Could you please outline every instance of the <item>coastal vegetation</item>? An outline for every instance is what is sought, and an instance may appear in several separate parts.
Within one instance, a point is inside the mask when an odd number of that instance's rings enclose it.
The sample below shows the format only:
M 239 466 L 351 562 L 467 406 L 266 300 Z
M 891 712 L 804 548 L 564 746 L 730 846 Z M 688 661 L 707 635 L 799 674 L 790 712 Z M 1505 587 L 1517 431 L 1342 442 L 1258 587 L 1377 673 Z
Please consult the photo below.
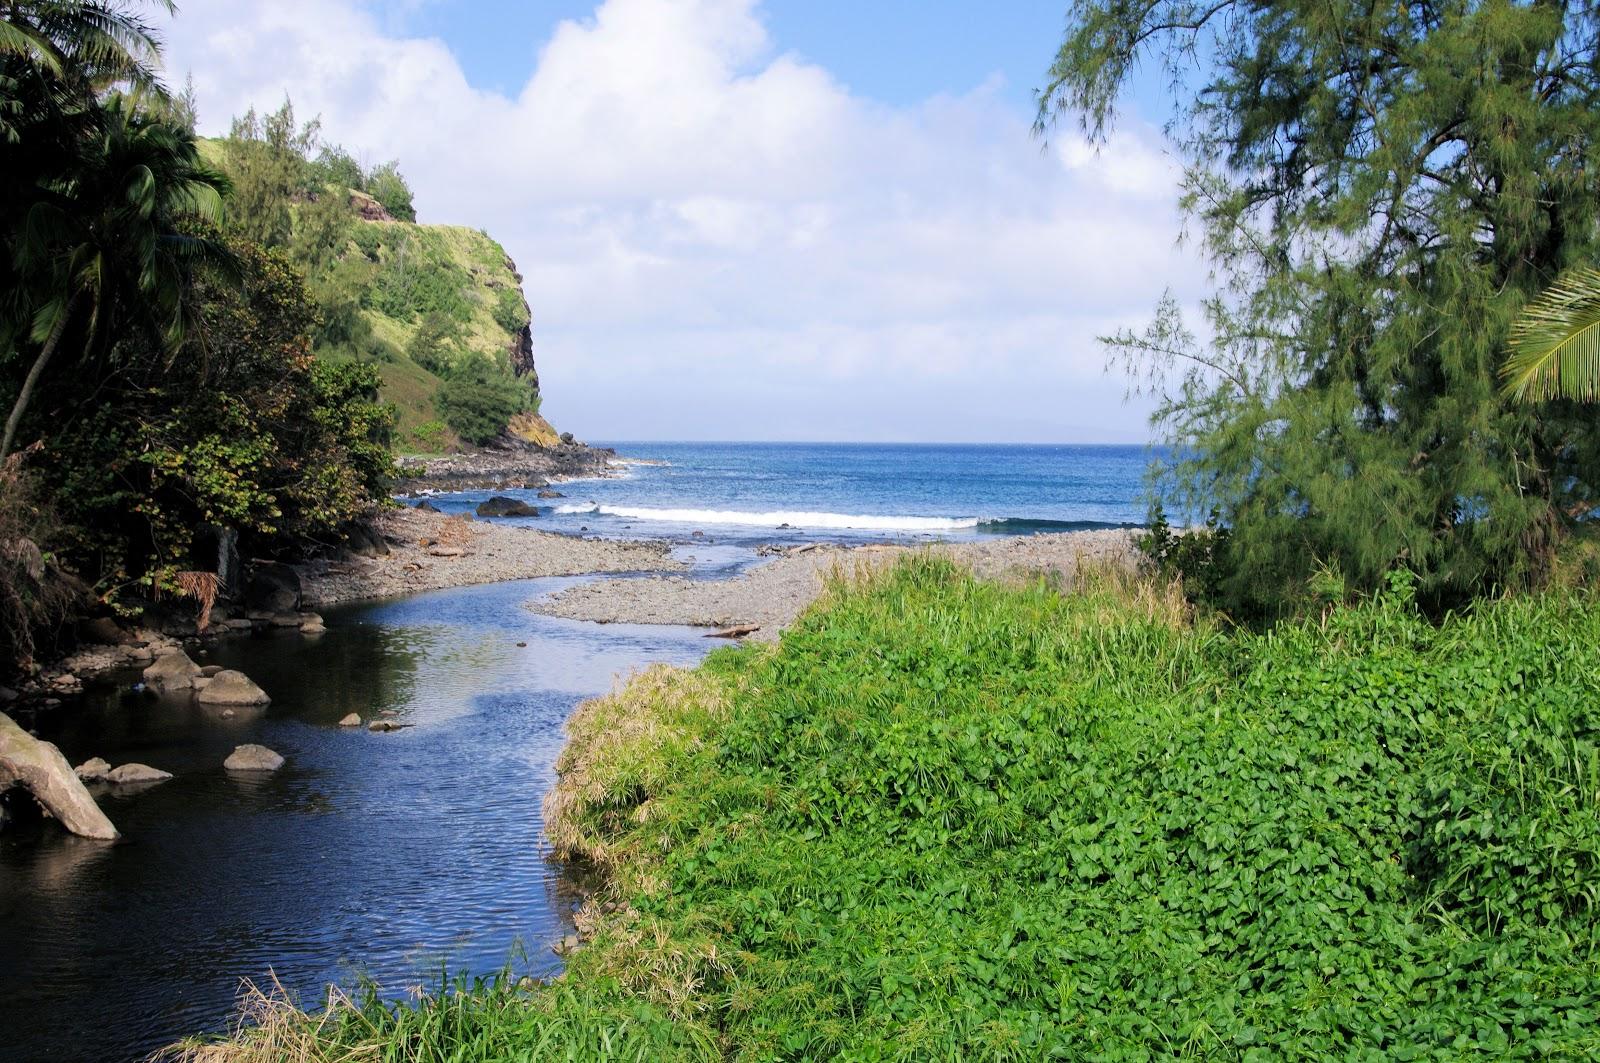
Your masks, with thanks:
M 501 245 L 478 230 L 416 224 L 411 191 L 395 162 L 364 169 L 344 148 L 322 142 L 318 122 L 298 124 L 291 105 L 237 119 L 224 139 L 198 138 L 193 88 L 174 96 L 159 78 L 159 36 L 146 11 L 172 14 L 172 4 L 27 0 L 0 8 L 0 405 L 7 412 L 0 453 L 0 672 L 20 671 L 72 644 L 74 619 L 97 611 L 132 615 L 217 569 L 219 540 L 244 557 L 292 557 L 311 546 L 336 542 L 390 495 L 393 445 L 443 450 L 499 438 L 515 418 L 529 440 L 551 443 L 556 434 L 539 418 L 528 311 L 515 270 Z
M 560 982 L 531 988 L 502 978 L 404 1003 L 344 1001 L 313 1018 L 262 1000 L 265 1022 L 210 1059 L 308 1059 L 788 1059 L 1591 1058 L 1600 1048 L 1592 1017 L 1600 1003 L 1600 755 L 1591 721 L 1600 612 L 1591 597 L 1561 592 L 1488 601 L 1435 623 L 1417 610 L 1413 578 L 1396 574 L 1372 600 L 1256 634 L 1194 613 L 1176 587 L 1111 569 L 1086 571 L 1070 584 L 981 582 L 946 561 L 922 558 L 852 583 L 841 582 L 775 646 L 722 651 L 693 672 L 658 667 L 576 713 L 545 820 L 555 849 L 596 873 L 601 884 L 578 919 L 587 939 Z
M 1119 94 L 1140 64 L 1157 65 L 1175 88 L 1171 139 L 1186 167 L 1181 199 L 1218 280 L 1197 335 L 1169 297 L 1148 328 L 1107 337 L 1112 349 L 1160 401 L 1157 421 L 1172 459 L 1155 472 L 1155 495 L 1175 517 L 1192 523 L 1214 510 L 1229 534 L 1217 547 L 1214 604 L 1247 623 L 1293 614 L 1307 604 L 1306 589 L 1319 574 L 1355 596 L 1376 591 L 1396 566 L 1416 575 L 1419 598 L 1433 612 L 1463 604 L 1482 593 L 1539 587 L 1552 574 L 1561 548 L 1600 499 L 1600 426 L 1582 388 L 1554 389 L 1539 403 L 1517 402 L 1500 387 L 1508 371 L 1519 389 L 1533 379 L 1509 360 L 1510 330 L 1523 306 L 1574 268 L 1592 267 L 1600 255 L 1595 156 L 1600 147 L 1600 22 L 1590 6 L 1486 2 L 1343 4 L 1079 0 L 1040 101 L 1040 129 L 1070 117 L 1092 138 L 1104 138 L 1115 119 Z

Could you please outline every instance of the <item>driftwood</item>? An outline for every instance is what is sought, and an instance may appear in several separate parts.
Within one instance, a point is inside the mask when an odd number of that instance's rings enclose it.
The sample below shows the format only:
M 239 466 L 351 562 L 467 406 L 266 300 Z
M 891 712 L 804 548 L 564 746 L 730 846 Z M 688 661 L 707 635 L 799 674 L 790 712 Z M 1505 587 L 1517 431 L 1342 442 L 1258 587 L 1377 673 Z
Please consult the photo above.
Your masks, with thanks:
M 729 639 L 742 638 L 760 630 L 760 625 L 754 624 L 744 624 L 732 626 L 715 632 L 709 633 L 703 637 L 712 638 L 724 638 Z
M 87 791 L 82 782 L 56 746 L 33 737 L 7 716 L 0 714 L 0 791 L 17 783 L 28 789 L 43 807 L 72 833 L 85 837 L 106 840 L 117 839 L 118 832 Z

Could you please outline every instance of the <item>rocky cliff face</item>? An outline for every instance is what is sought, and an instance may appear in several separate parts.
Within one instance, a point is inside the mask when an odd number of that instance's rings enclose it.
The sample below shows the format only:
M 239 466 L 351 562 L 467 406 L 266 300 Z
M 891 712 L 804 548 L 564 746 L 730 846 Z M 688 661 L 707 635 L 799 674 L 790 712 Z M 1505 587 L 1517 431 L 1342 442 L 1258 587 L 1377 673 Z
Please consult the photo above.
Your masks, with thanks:
M 539 385 L 539 381 L 534 361 L 533 341 L 531 327 L 531 310 L 524 295 L 522 304 L 526 312 L 525 316 L 528 323 L 515 333 L 508 348 L 508 355 L 512 369 L 518 377 L 528 380 L 537 391 Z M 512 259 L 506 255 L 505 267 L 513 277 L 520 293 L 523 278 Z

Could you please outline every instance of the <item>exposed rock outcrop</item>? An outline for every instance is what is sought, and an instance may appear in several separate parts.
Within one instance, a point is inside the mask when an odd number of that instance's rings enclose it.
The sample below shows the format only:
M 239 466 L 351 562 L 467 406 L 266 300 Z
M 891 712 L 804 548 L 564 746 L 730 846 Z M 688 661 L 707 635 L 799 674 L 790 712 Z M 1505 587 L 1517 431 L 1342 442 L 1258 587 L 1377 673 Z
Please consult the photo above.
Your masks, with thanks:
M 66 759 L 54 744 L 40 740 L 27 733 L 8 716 L 0 713 L 0 792 L 18 784 L 29 790 L 42 806 L 68 830 L 80 836 L 103 840 L 117 839 L 118 832 L 90 795 Z
M 170 694 L 186 692 L 193 689 L 196 680 L 203 677 L 202 669 L 180 649 L 173 649 L 156 658 L 143 672 L 143 679 L 147 686 L 159 693 Z
M 197 698 L 201 704 L 217 706 L 265 706 L 272 700 L 259 686 L 243 673 L 231 670 L 225 670 L 216 674 L 206 686 L 198 692 Z
M 475 511 L 478 516 L 491 517 L 529 517 L 538 515 L 538 509 L 522 501 L 503 496 L 494 496 L 477 506 Z
M 227 770 L 250 772 L 267 772 L 276 771 L 284 765 L 285 761 L 284 757 L 266 747 L 256 744 L 245 744 L 237 747 L 224 761 L 224 766 Z
M 174 778 L 171 773 L 139 763 L 128 763 L 111 770 L 104 777 L 104 781 L 118 785 L 129 785 L 161 782 Z

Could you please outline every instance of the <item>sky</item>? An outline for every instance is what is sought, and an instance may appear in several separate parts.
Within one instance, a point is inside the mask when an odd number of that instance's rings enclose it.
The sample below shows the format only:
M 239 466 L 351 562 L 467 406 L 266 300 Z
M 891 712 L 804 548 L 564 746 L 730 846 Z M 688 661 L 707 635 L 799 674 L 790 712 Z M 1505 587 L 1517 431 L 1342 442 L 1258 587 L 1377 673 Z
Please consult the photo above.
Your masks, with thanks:
M 187 0 L 166 31 L 169 81 L 195 78 L 202 133 L 224 133 L 233 115 L 291 98 L 302 117 L 320 116 L 324 135 L 369 163 L 397 158 L 414 189 L 419 220 L 483 228 L 506 247 L 524 277 L 547 418 L 584 439 L 1139 442 L 1149 438 L 1147 401 L 1126 398 L 1126 379 L 1108 370 L 1096 336 L 1143 323 L 1165 290 L 1190 304 L 1203 293 L 1204 265 L 1178 241 L 1177 168 L 1159 133 L 1161 98 L 1136 86 L 1109 143 L 1089 146 L 1069 123 L 1042 139 L 1031 133 L 1035 97 L 1064 27 L 1064 3 L 964 0 L 535 0 Z

